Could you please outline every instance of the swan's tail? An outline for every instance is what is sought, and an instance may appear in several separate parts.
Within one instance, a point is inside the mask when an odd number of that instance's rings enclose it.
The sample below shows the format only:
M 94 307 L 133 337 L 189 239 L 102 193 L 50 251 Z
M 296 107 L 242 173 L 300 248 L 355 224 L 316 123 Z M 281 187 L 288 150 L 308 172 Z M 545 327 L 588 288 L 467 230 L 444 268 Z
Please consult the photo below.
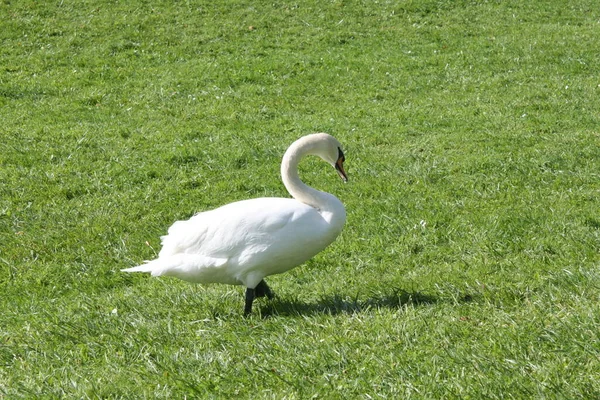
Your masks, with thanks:
M 120 270 L 124 272 L 149 272 L 153 276 L 174 276 L 187 281 L 202 283 L 218 282 L 227 283 L 232 282 L 237 283 L 236 279 L 228 277 L 227 272 L 221 268 L 228 260 L 224 258 L 212 258 L 199 255 L 185 254 L 178 254 L 170 257 L 160 257 L 139 266 Z
M 145 264 L 125 269 L 121 269 L 122 272 L 148 272 L 152 273 L 156 271 L 156 264 L 151 261 L 150 261 Z

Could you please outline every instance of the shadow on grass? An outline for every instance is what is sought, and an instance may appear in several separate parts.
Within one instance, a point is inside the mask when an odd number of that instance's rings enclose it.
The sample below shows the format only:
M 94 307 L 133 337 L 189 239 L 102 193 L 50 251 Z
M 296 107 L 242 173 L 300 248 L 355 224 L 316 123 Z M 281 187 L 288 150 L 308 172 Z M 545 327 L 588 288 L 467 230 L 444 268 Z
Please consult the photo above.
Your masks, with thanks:
M 352 299 L 336 294 L 324 297 L 317 301 L 309 303 L 297 300 L 282 299 L 277 297 L 260 308 L 263 317 L 267 317 L 275 315 L 304 315 L 327 314 L 331 315 L 359 313 L 366 310 L 386 308 L 387 309 L 398 309 L 409 305 L 418 306 L 438 303 L 438 298 L 418 292 L 409 292 L 402 290 L 394 290 L 389 293 L 376 293 L 365 299 L 360 299 L 356 298 Z

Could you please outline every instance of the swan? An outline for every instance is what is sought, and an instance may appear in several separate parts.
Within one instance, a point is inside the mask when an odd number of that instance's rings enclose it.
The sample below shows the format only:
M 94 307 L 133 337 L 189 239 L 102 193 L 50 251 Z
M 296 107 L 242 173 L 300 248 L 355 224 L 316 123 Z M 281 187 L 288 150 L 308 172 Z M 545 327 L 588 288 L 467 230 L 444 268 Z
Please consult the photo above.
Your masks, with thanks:
M 331 194 L 311 188 L 302 182 L 298 174 L 298 164 L 304 156 L 315 155 L 332 165 L 345 183 L 348 179 L 343 164 L 345 159 L 341 144 L 331 135 L 324 133 L 315 133 L 300 138 L 291 145 L 284 154 L 281 165 L 281 174 L 283 183 L 292 198 L 258 198 L 234 202 L 209 211 L 199 213 L 185 221 L 177 221 L 169 228 L 166 236 L 161 237 L 162 247 L 157 258 L 142 265 L 121 270 L 125 272 L 149 272 L 153 276 L 173 276 L 186 281 L 203 284 L 217 283 L 246 286 L 244 316 L 251 313 L 254 299 L 260 297 L 273 298 L 273 293 L 264 280 L 267 276 L 285 272 L 305 262 L 323 250 L 334 241 L 341 232 L 346 219 L 345 209 L 341 201 Z

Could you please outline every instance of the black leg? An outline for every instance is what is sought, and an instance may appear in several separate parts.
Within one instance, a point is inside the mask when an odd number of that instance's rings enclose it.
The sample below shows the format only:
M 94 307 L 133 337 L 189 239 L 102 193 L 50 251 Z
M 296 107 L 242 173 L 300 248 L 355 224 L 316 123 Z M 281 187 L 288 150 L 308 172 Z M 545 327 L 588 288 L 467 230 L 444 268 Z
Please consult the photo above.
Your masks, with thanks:
M 274 294 L 264 280 L 261 280 L 257 286 L 254 289 L 250 288 L 246 288 L 245 302 L 244 315 L 246 316 L 251 313 L 252 309 L 253 302 L 255 298 L 265 297 L 265 296 L 269 299 L 274 299 Z
M 251 313 L 252 309 L 252 305 L 255 297 L 255 289 L 247 288 L 246 292 L 245 301 L 244 315 L 247 316 Z
M 265 297 L 265 295 L 268 299 L 272 299 L 274 296 L 271 290 L 264 280 L 261 280 L 255 289 L 255 297 L 259 298 L 260 297 Z

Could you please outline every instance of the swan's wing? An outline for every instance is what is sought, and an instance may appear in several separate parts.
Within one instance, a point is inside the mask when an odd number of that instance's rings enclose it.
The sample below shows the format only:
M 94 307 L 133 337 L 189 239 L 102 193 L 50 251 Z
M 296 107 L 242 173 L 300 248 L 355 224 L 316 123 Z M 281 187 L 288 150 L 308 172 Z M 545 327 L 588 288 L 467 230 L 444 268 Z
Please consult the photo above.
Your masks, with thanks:
M 274 239 L 280 230 L 291 225 L 297 225 L 297 221 L 310 215 L 318 217 L 318 212 L 311 207 L 292 199 L 278 198 L 259 198 L 232 203 L 216 209 L 198 214 L 188 220 L 175 222 L 168 230 L 168 234 L 162 237 L 162 248 L 158 257 L 170 256 L 183 253 L 188 254 L 200 254 L 204 256 L 215 258 L 230 258 L 238 256 L 251 248 L 268 246 Z M 313 229 L 318 229 L 314 225 L 317 221 L 313 221 Z M 301 226 L 308 226 L 307 222 Z

